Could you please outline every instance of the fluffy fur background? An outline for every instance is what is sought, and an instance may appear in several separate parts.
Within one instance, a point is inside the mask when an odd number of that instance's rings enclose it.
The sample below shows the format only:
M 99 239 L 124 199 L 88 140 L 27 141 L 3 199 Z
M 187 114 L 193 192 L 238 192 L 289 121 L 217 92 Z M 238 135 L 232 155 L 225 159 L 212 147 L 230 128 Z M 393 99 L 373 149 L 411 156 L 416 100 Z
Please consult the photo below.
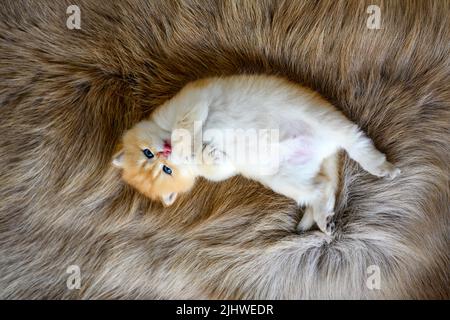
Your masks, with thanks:
M 0 298 L 450 298 L 450 211 L 449 207 L 450 111 L 450 2 L 446 1 L 262 1 L 110 1 L 23 1 L 3 0 L 0 7 Z M 299 235 L 293 232 L 301 214 L 293 202 L 240 177 L 221 184 L 200 183 L 193 193 L 184 197 L 174 208 L 167 209 L 144 198 L 121 182 L 119 172 L 111 167 L 110 160 L 121 133 L 179 90 L 188 81 L 209 75 L 244 73 L 281 74 L 320 92 L 360 126 L 404 173 L 394 182 L 376 179 L 344 157 L 341 192 L 337 204 L 336 233 L 331 241 L 314 231 Z M 368 4 L 380 4 L 382 16 L 382 30 L 369 30 L 366 26 Z M 81 30 L 66 29 L 66 7 L 75 3 L 81 7 Z M 66 289 L 67 267 L 75 264 L 81 267 L 81 290 Z M 368 265 L 379 265 L 381 272 L 381 290 L 369 290 L 366 286 Z

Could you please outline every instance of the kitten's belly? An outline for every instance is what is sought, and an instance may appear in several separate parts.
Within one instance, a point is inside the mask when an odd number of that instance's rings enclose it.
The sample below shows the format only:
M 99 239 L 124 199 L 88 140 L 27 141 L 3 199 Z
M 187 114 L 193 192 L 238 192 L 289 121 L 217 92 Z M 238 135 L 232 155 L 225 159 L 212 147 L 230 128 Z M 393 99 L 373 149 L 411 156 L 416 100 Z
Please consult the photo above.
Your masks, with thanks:
M 280 130 L 280 162 L 288 165 L 301 166 L 307 165 L 309 162 L 314 161 L 318 154 L 318 146 L 319 142 L 315 132 L 310 125 L 303 121 L 286 121 L 285 125 Z
M 233 149 L 236 145 L 228 146 L 228 154 L 233 157 L 235 165 L 242 172 L 254 177 L 261 175 L 270 175 L 277 174 L 281 168 L 293 168 L 296 176 L 304 175 L 307 176 L 314 175 L 321 161 L 321 155 L 318 138 L 313 135 L 308 131 L 301 132 L 297 131 L 295 135 L 283 140 L 278 135 L 276 140 L 265 144 L 266 140 L 262 139 L 252 144 L 247 144 L 246 147 L 239 150 Z
M 289 165 L 294 165 L 296 166 L 307 165 L 309 161 L 313 161 L 317 154 L 315 151 L 313 143 L 313 137 L 307 136 L 298 136 L 284 141 L 280 143 L 280 162 L 285 163 Z
M 320 152 L 318 147 L 320 143 L 314 129 L 305 121 L 297 119 L 288 119 L 281 117 L 275 117 L 270 122 L 262 121 L 251 123 L 246 123 L 245 128 L 239 128 L 243 123 L 239 121 L 232 121 L 224 117 L 219 120 L 211 121 L 204 129 L 206 141 L 211 142 L 227 154 L 239 171 L 246 172 L 253 177 L 259 174 L 275 174 L 281 166 L 294 166 L 303 171 L 315 170 L 320 157 Z

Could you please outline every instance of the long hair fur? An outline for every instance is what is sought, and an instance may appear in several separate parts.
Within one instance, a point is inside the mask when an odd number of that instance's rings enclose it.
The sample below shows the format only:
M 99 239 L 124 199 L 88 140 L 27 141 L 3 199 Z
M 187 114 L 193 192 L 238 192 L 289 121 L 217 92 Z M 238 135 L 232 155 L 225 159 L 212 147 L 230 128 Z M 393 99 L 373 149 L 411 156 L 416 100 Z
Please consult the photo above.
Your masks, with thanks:
M 255 298 L 260 299 L 357 298 L 450 298 L 450 131 L 450 37 L 450 1 L 193 1 L 96 1 L 76 1 L 81 11 L 81 30 L 66 28 L 68 1 L 23 1 L 0 1 L 0 298 L 80 298 Z M 191 80 L 213 75 L 225 75 L 238 73 L 263 73 L 280 75 L 317 90 L 363 128 L 390 160 L 402 168 L 402 176 L 390 182 L 370 176 L 344 155 L 340 191 L 336 206 L 336 233 L 330 241 L 319 232 L 294 233 L 302 212 L 291 201 L 241 177 L 217 184 L 201 181 L 193 192 L 168 209 L 150 201 L 122 182 L 118 171 L 109 164 L 120 135 Z M 373 3 L 381 7 L 381 29 L 369 29 L 367 7 Z M 81 289 L 67 288 L 70 265 L 80 266 Z M 372 264 L 380 268 L 380 289 L 368 287 Z

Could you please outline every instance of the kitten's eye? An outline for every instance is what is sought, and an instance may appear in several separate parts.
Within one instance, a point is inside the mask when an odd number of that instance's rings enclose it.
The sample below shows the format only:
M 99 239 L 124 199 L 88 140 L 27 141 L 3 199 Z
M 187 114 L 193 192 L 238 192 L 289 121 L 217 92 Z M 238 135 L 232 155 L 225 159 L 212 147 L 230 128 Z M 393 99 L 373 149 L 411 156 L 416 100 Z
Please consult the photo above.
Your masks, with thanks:
M 148 149 L 144 149 L 143 152 L 146 157 L 150 159 L 154 157 L 154 154 Z
M 172 169 L 164 165 L 163 167 L 163 171 L 167 174 L 171 175 L 172 173 Z

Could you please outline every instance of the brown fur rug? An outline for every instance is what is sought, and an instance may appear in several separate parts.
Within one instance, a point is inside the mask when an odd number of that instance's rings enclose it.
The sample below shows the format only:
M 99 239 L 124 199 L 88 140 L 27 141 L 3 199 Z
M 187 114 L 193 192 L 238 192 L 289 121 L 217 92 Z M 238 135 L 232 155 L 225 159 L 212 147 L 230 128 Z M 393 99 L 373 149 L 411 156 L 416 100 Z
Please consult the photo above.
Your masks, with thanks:
M 354 298 L 450 298 L 450 168 L 450 1 L 232 1 L 96 1 L 26 1 L 2 0 L 0 6 L 0 298 Z M 374 178 L 344 156 L 341 187 L 336 210 L 336 233 L 330 242 L 316 230 L 299 235 L 293 231 L 302 214 L 293 202 L 241 177 L 218 184 L 202 182 L 170 210 L 146 199 L 120 181 L 120 173 L 109 165 L 113 150 L 122 132 L 151 112 L 153 108 L 176 93 L 188 81 L 202 77 L 237 73 L 265 73 L 282 75 L 319 91 L 366 131 L 388 158 L 402 169 L 401 177 L 393 181 Z M 81 30 L 66 28 L 66 7 L 74 2 L 81 8 Z M 368 4 L 381 5 L 381 30 L 371 30 L 366 27 Z M 81 273 L 81 289 L 69 290 L 66 285 L 68 266 L 79 265 Z M 366 284 L 371 264 L 380 267 L 380 289 L 370 290 Z

